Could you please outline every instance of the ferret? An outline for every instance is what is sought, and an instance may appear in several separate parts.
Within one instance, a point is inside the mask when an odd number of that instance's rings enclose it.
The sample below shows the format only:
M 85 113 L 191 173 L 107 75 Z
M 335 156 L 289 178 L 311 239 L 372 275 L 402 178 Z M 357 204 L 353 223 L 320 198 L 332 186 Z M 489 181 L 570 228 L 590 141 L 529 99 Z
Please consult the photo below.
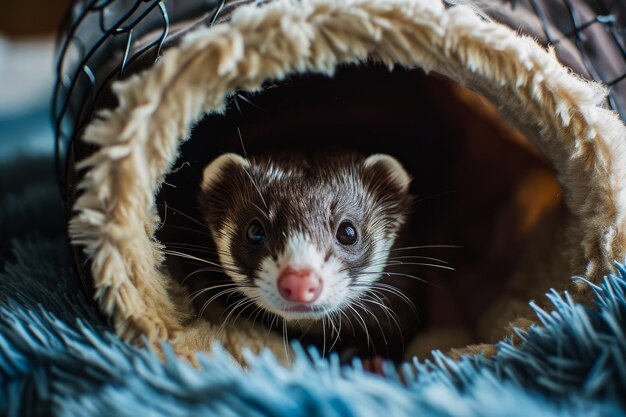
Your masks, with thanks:
M 409 213 L 413 198 L 409 191 L 411 177 L 396 159 L 386 154 L 362 155 L 348 152 L 310 155 L 277 154 L 245 157 L 232 153 L 223 154 L 208 164 L 204 170 L 198 197 L 200 209 L 216 248 L 220 264 L 243 298 L 249 300 L 270 316 L 281 318 L 294 329 L 294 323 L 328 323 L 344 316 L 344 329 L 351 329 L 349 340 L 357 340 L 356 332 L 363 333 L 372 322 L 368 314 L 355 314 L 357 305 L 372 301 L 372 307 L 381 308 L 382 298 L 372 298 L 370 291 L 384 274 L 390 251 Z M 343 342 L 344 349 L 353 349 L 348 342 Z M 379 328 L 384 320 L 377 320 Z

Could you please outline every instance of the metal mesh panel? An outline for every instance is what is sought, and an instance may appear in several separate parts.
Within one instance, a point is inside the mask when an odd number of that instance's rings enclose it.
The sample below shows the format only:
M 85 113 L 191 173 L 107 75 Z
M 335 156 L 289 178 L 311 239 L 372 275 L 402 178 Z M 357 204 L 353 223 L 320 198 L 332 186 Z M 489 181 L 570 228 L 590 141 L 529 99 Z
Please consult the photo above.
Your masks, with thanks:
M 624 120 L 626 115 L 626 2 L 611 0 L 589 0 L 585 1 L 567 0 L 542 1 L 538 0 L 510 0 L 511 7 L 526 7 L 530 9 L 541 26 L 544 42 L 557 47 L 564 42 L 572 43 L 578 51 L 584 67 L 583 75 L 590 79 L 601 81 L 609 87 L 608 107 L 618 111 Z
M 99 99 L 110 81 L 128 76 L 127 68 L 140 59 L 152 63 L 158 58 L 165 44 L 190 26 L 198 24 L 211 25 L 228 15 L 236 6 L 256 0 L 75 0 L 68 11 L 57 44 L 58 56 L 52 115 L 55 127 L 57 172 L 62 193 L 66 202 L 68 186 L 67 167 L 72 161 L 72 143 L 91 118 Z M 607 106 L 619 112 L 624 120 L 626 112 L 626 3 L 610 0 L 499 0 L 483 2 L 478 5 L 488 15 L 535 36 L 543 43 L 553 45 L 562 61 L 587 78 L 601 81 L 611 88 Z M 509 18 L 517 13 L 517 19 Z
M 53 107 L 52 112 L 55 134 L 56 169 L 62 193 L 66 197 L 67 165 L 70 160 L 69 155 L 73 141 L 92 117 L 95 107 L 110 81 L 125 78 L 127 68 L 139 59 L 157 60 L 167 39 L 172 36 L 171 25 L 214 11 L 208 22 L 213 22 L 224 9 L 225 1 L 217 0 L 191 1 L 159 0 L 76 0 L 71 6 L 64 20 L 64 27 L 57 42 L 58 58 L 56 66 L 57 78 L 53 95 Z

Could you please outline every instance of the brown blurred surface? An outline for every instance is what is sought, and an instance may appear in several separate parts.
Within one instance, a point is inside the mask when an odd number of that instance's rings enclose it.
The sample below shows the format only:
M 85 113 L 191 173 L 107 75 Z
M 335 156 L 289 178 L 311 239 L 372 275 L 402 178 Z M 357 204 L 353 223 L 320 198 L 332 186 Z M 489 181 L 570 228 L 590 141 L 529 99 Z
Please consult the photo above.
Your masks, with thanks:
M 70 3 L 70 0 L 31 0 L 27 1 L 13 0 L 0 0 L 0 35 L 12 38 L 41 36 L 56 33 L 66 9 Z

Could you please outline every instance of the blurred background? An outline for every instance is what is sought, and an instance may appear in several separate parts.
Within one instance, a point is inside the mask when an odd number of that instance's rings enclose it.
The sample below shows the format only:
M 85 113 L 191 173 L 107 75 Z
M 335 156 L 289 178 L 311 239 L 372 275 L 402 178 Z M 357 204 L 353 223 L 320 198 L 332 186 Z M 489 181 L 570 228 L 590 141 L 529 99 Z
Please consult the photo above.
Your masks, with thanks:
M 29 236 L 38 242 L 45 233 L 64 234 L 65 227 L 61 201 L 55 174 L 53 152 L 53 130 L 50 112 L 54 79 L 54 46 L 56 33 L 70 0 L 38 0 L 22 1 L 0 0 L 0 272 L 14 256 L 14 245 L 21 236 Z
M 0 5 L 0 160 L 10 160 L 27 151 L 29 155 L 51 154 L 53 145 L 50 112 L 51 95 L 54 78 L 54 38 L 70 0 L 39 0 L 19 1 L 1 0 Z M 14 181 L 5 170 L 0 177 L 0 186 L 6 181 Z

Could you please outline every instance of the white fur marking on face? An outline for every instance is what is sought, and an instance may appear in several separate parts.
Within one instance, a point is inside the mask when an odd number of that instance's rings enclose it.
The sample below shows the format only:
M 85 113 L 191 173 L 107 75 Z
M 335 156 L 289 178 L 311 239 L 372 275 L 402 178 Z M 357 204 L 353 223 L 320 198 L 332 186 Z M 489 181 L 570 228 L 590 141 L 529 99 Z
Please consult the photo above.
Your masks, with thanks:
M 232 231 L 235 227 L 233 223 L 227 221 L 220 229 L 221 230 L 213 234 L 220 262 L 224 269 L 226 274 L 232 278 L 236 282 L 242 282 L 246 280 L 246 276 L 242 274 L 233 271 L 236 264 L 231 254 L 230 247 L 233 236 L 232 235 Z
M 232 153 L 226 153 L 217 158 L 206 167 L 205 168 L 203 174 L 203 178 L 201 186 L 204 191 L 209 190 L 220 176 L 221 171 L 229 164 L 239 165 L 243 168 L 247 168 L 250 162 L 239 155 Z
M 380 279 L 384 266 L 387 261 L 389 250 L 391 245 L 387 240 L 380 238 L 372 239 L 374 242 L 373 254 L 368 266 L 366 268 L 365 273 L 359 276 L 356 281 L 361 284 L 365 283 L 369 284 Z
M 390 179 L 401 188 L 402 192 L 408 189 L 411 179 L 409 175 L 398 161 L 394 158 L 385 154 L 373 154 L 364 161 L 364 166 L 366 169 L 376 164 L 382 164 L 387 171 Z
M 260 289 L 261 301 L 263 307 L 287 319 L 318 318 L 338 309 L 348 297 L 349 285 L 349 278 L 341 261 L 333 256 L 324 262 L 324 256 L 302 233 L 288 237 L 283 253 L 279 255 L 278 260 L 274 261 L 270 256 L 262 261 L 258 272 L 256 285 Z M 319 297 L 312 305 L 317 306 L 324 310 L 317 313 L 292 313 L 283 310 L 298 304 L 284 300 L 280 295 L 278 290 L 277 281 L 280 274 L 287 267 L 298 268 L 307 268 L 316 272 L 322 279 L 324 284 L 323 289 Z

